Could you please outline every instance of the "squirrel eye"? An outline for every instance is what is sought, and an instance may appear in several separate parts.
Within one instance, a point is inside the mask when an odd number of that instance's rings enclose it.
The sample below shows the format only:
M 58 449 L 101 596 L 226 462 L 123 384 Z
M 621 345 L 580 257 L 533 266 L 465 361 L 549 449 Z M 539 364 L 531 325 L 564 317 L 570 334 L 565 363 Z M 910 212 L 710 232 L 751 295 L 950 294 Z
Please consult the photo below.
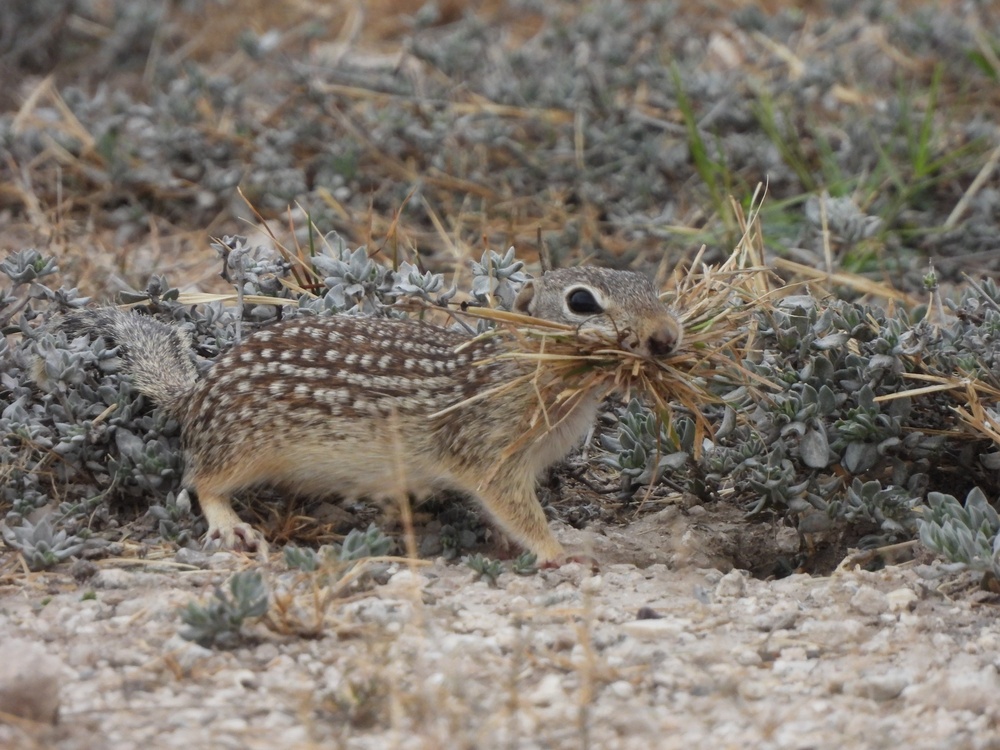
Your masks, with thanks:
M 577 288 L 570 291 L 567 295 L 566 300 L 570 311 L 577 314 L 599 314 L 604 312 L 602 308 L 591 291 L 585 288 Z

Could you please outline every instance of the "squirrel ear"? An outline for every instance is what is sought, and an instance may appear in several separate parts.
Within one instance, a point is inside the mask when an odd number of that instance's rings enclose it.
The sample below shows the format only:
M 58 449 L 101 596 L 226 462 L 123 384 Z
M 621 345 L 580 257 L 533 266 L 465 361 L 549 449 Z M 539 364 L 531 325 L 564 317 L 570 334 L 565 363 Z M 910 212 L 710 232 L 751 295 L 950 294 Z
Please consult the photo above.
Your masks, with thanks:
M 518 313 L 529 315 L 533 315 L 533 302 L 535 295 L 534 281 L 530 279 L 524 283 L 515 300 L 513 306 L 513 310 Z

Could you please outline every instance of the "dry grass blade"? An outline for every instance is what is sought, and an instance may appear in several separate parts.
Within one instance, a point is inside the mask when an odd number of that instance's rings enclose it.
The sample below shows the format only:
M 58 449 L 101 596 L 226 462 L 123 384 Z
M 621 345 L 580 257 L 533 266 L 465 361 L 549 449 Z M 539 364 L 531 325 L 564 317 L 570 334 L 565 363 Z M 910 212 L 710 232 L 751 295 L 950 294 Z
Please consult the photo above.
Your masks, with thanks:
M 241 297 L 235 292 L 227 293 L 180 292 L 176 298 L 179 303 L 185 305 L 205 305 L 218 302 L 224 305 L 238 305 Z M 246 294 L 242 296 L 242 304 L 253 305 L 264 305 L 283 306 L 294 305 L 295 301 L 290 299 L 263 295 L 252 295 Z
M 959 432 L 957 425 L 952 425 L 946 430 L 937 431 L 938 434 L 947 434 L 953 437 L 968 437 L 974 439 L 986 438 L 1000 445 L 1000 414 L 984 405 L 983 399 L 994 404 L 1000 401 L 1000 389 L 976 377 L 960 373 L 945 375 L 918 372 L 901 374 L 904 378 L 929 384 L 875 397 L 874 402 L 882 403 L 902 398 L 911 398 L 936 393 L 946 393 L 964 404 L 950 407 L 968 431 Z
M 885 394 L 874 398 L 876 403 L 939 392 L 959 391 L 973 393 L 979 390 L 991 395 L 995 399 L 1000 396 L 1000 391 L 977 379 L 968 376 L 956 375 L 945 376 L 928 373 L 901 373 L 903 378 L 931 383 L 931 385 Z
M 920 304 L 920 300 L 913 296 L 895 289 L 886 284 L 872 280 L 858 274 L 843 272 L 836 272 L 830 273 L 825 270 L 792 261 L 785 258 L 774 258 L 773 262 L 776 269 L 789 272 L 798 277 L 811 280 L 814 285 L 830 284 L 853 289 L 862 294 L 902 303 L 911 309 Z M 825 291 L 832 296 L 838 296 L 827 290 Z
M 959 406 L 951 407 L 962 423 L 971 430 L 977 438 L 987 438 L 1000 446 L 1000 416 L 995 409 L 990 409 L 982 403 L 981 396 L 988 398 L 990 403 L 996 404 L 1000 398 L 1000 390 L 986 384 L 978 380 L 966 378 L 956 379 L 955 388 L 963 388 L 965 397 L 965 407 Z

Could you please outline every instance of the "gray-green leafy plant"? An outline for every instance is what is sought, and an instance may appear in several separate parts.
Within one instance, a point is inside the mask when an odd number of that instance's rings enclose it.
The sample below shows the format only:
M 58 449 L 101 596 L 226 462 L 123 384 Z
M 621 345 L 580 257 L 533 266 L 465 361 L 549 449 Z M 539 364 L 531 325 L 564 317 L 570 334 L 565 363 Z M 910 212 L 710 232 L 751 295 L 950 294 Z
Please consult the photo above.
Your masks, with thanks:
M 486 306 L 498 306 L 506 311 L 511 309 L 517 294 L 527 277 L 523 270 L 524 264 L 515 258 L 515 249 L 512 245 L 503 256 L 492 250 L 485 250 L 479 262 L 472 261 L 473 281 L 471 292 L 476 300 Z
M 238 645 L 243 637 L 243 626 L 248 619 L 262 617 L 268 610 L 269 591 L 260 572 L 256 570 L 248 570 L 235 573 L 229 580 L 228 592 L 220 587 L 216 587 L 213 597 L 206 603 L 191 602 L 181 610 L 181 619 L 185 626 L 180 632 L 181 637 L 207 648 L 232 648 Z
M 975 487 L 968 493 L 963 504 L 951 495 L 938 492 L 929 492 L 923 517 L 919 521 L 919 536 L 924 545 L 954 562 L 961 563 L 973 570 L 989 574 L 995 579 L 1000 579 L 1000 516 L 979 488 Z
M 620 471 L 623 497 L 631 497 L 639 486 L 657 483 L 666 473 L 679 470 L 687 464 L 693 449 L 694 425 L 690 419 L 682 416 L 668 424 L 636 399 L 632 399 L 619 416 L 616 435 L 606 434 L 601 436 L 601 445 L 608 453 L 603 462 Z
M 538 566 L 537 555 L 528 551 L 522 553 L 511 562 L 511 571 L 517 575 L 526 576 L 533 575 L 538 572 Z
M 350 251 L 343 239 L 337 234 L 329 238 L 329 253 L 315 254 L 311 260 L 314 267 L 324 276 L 323 281 L 327 288 L 323 297 L 331 310 L 351 312 L 372 313 L 380 309 L 384 298 L 393 289 L 394 277 L 392 270 L 370 257 L 365 246 Z
M 343 562 L 355 561 L 370 557 L 380 557 L 389 554 L 394 545 L 393 540 L 382 533 L 380 529 L 374 524 L 370 524 L 366 530 L 351 529 L 340 546 L 338 554 L 338 559 Z
M 181 545 L 185 545 L 198 537 L 207 527 L 203 522 L 199 522 L 193 512 L 190 496 L 186 490 L 178 492 L 169 492 L 162 505 L 156 504 L 150 506 L 148 514 L 157 523 L 157 531 L 163 538 L 172 540 Z
M 309 573 L 317 571 L 320 567 L 321 561 L 320 555 L 314 550 L 310 548 L 299 547 L 294 545 L 286 545 L 283 551 L 283 558 L 287 567 Z
M 100 540 L 90 540 L 74 535 L 69 534 L 63 529 L 55 530 L 48 516 L 34 524 L 26 520 L 20 525 L 12 528 L 4 524 L 0 529 L 5 543 L 10 547 L 19 551 L 30 569 L 34 571 L 44 570 L 80 554 L 89 547 L 100 546 Z
M 483 556 L 480 552 L 463 558 L 463 562 L 481 578 L 486 579 L 491 586 L 496 586 L 498 577 L 503 573 L 503 565 L 501 561 Z
M 838 498 L 830 502 L 829 511 L 831 516 L 844 519 L 855 525 L 869 524 L 875 541 L 882 543 L 911 538 L 917 530 L 918 519 L 917 510 L 923 504 L 919 494 L 906 488 L 892 485 L 885 487 L 877 480 L 862 481 L 856 477 Z M 866 538 L 862 537 L 858 544 L 867 547 Z
M 325 545 L 318 550 L 289 545 L 284 548 L 284 559 L 287 566 L 306 572 L 316 572 L 326 563 L 342 578 L 359 561 L 374 557 L 382 557 L 391 553 L 395 543 L 374 524 L 370 524 L 366 530 L 352 529 L 340 545 Z

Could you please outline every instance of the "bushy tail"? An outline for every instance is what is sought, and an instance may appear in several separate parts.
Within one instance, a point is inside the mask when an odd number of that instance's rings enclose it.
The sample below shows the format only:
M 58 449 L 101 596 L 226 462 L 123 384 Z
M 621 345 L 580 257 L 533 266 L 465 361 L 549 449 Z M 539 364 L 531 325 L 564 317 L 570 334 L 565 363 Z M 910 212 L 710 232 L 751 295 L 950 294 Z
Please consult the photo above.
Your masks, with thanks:
M 68 333 L 78 335 L 86 333 L 103 336 L 111 343 L 122 346 L 123 369 L 138 390 L 153 400 L 169 413 L 176 413 L 198 379 L 198 372 L 193 360 L 190 336 L 179 328 L 156 320 L 150 317 L 110 307 L 75 311 L 66 317 L 62 325 Z

